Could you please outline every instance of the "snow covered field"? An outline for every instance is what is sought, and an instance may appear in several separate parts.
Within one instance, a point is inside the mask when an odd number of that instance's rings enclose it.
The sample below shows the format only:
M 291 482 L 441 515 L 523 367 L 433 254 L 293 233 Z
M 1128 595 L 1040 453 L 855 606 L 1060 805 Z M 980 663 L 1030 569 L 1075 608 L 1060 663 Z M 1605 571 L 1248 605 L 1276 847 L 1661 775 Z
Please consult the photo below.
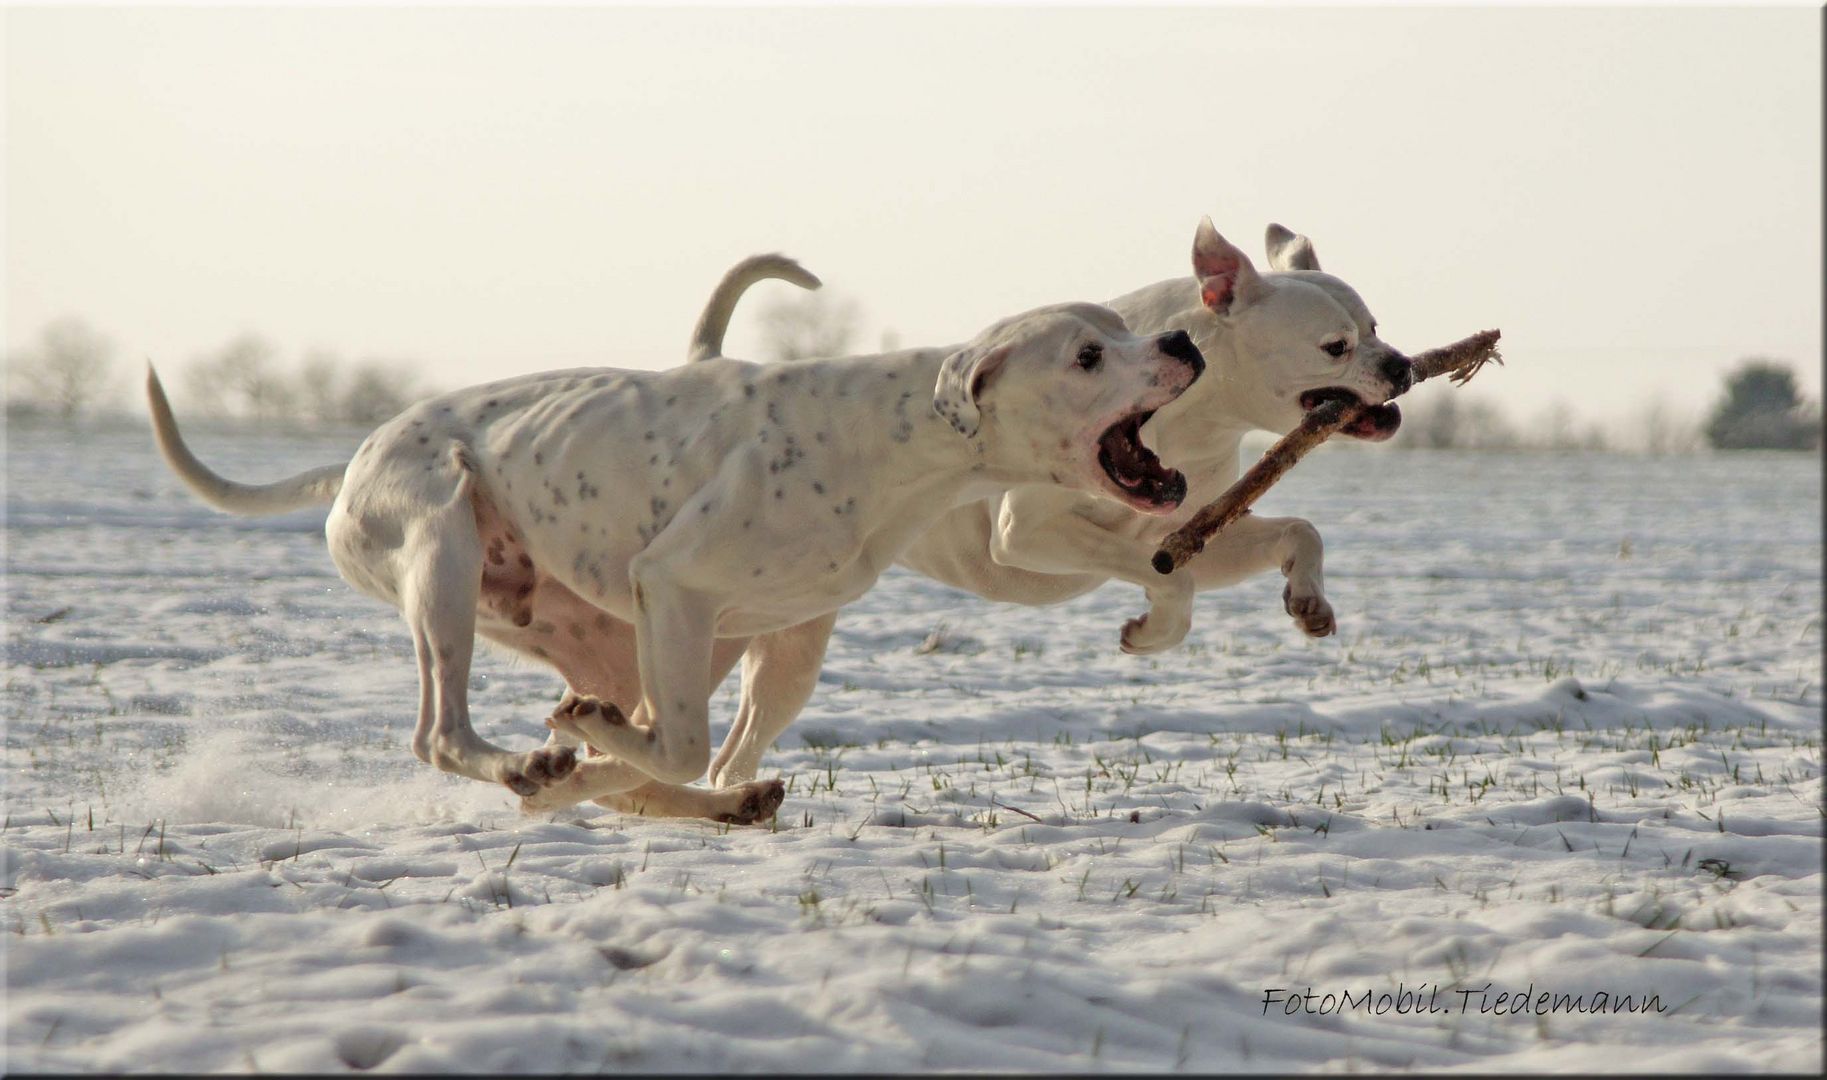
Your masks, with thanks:
M 774 829 L 623 818 L 591 807 L 544 820 L 519 817 L 506 790 L 441 775 L 410 757 L 415 671 L 398 617 L 342 584 L 323 550 L 320 512 L 259 521 L 218 516 L 183 494 L 137 429 L 77 439 L 54 429 L 17 428 L 8 442 L 4 813 L 0 834 L 7 1070 L 483 1071 L 1069 1069 L 1252 1071 L 1372 1069 L 1814 1071 L 1822 1067 L 1821 463 L 1810 455 L 1679 458 L 1451 455 L 1326 447 L 1288 477 L 1261 510 L 1306 515 L 1321 529 L 1341 636 L 1312 643 L 1280 612 L 1277 575 L 1203 597 L 1189 643 L 1156 659 L 1122 656 L 1115 640 L 1139 593 L 1117 585 L 1057 609 L 998 608 L 897 570 L 843 616 L 818 695 L 763 768 L 792 785 Z M 489 654 L 479 658 L 472 704 L 484 734 L 511 747 L 535 746 L 560 688 L 554 675 Z M 196 435 L 199 456 L 240 479 L 269 478 L 347 456 L 356 437 L 260 438 Z M 719 724 L 733 711 L 733 680 L 714 704 Z

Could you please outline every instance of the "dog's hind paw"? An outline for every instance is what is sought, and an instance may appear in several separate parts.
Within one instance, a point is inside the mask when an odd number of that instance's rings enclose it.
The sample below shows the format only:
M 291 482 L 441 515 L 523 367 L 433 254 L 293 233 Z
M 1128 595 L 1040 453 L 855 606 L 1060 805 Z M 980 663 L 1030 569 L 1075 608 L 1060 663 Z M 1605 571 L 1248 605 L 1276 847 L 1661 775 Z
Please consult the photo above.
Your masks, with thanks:
M 1336 632 L 1336 620 L 1329 602 L 1319 595 L 1304 595 L 1298 598 L 1293 596 L 1291 584 L 1284 587 L 1283 597 L 1284 608 L 1307 636 L 1318 638 L 1329 636 Z
M 500 781 L 516 794 L 524 798 L 535 794 L 570 775 L 576 767 L 577 757 L 575 749 L 568 746 L 543 748 L 523 754 L 517 764 L 504 766 L 499 775 Z
M 742 825 L 758 824 L 772 818 L 784 800 L 784 784 L 778 780 L 748 782 L 726 792 L 732 796 L 741 795 L 740 802 L 733 811 L 717 815 L 715 820 L 722 823 Z
M 547 726 L 590 746 L 593 750 L 603 744 L 602 729 L 623 726 L 628 720 L 619 707 L 611 702 L 568 691 L 547 722 Z

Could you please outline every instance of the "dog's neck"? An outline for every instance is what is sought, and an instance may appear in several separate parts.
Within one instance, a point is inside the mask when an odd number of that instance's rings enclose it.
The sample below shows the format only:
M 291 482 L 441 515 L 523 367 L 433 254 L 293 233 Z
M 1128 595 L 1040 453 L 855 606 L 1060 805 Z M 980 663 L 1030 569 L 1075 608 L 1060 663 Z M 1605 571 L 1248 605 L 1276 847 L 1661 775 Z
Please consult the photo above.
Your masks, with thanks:
M 996 437 L 989 427 L 995 423 L 994 403 L 983 405 L 982 428 L 973 436 L 964 436 L 934 409 L 933 399 L 941 364 L 955 348 L 908 350 L 860 360 L 861 378 L 852 379 L 847 390 L 870 406 L 857 413 L 866 420 L 848 436 L 850 452 L 866 459 L 876 487 L 886 491 L 921 492 L 922 498 L 946 498 L 948 505 L 1024 483 L 1046 482 L 1050 477 L 1036 473 L 1030 461 L 1007 462 L 997 452 Z
M 965 437 L 934 409 L 934 394 L 942 363 L 957 347 L 907 350 L 883 355 L 814 362 L 825 370 L 817 375 L 822 397 L 830 407 L 829 417 L 851 417 L 847 426 L 831 428 L 827 437 L 849 463 L 839 472 L 842 495 L 828 482 L 818 513 L 831 514 L 850 497 L 857 500 L 858 516 L 845 522 L 869 522 L 869 547 L 890 559 L 953 506 L 995 496 L 1020 485 L 1057 483 L 1063 480 L 998 436 L 994 390 L 983 400 L 979 431 Z

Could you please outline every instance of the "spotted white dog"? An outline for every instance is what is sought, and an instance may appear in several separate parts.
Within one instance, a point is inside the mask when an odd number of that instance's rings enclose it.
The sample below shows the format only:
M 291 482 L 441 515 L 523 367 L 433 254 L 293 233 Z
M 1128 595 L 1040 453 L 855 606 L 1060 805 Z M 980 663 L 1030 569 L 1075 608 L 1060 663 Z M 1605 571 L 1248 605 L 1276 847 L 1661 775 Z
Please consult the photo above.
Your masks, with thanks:
M 1000 321 L 963 346 L 766 367 L 717 357 L 664 373 L 582 368 L 505 380 L 423 401 L 370 434 L 350 461 L 263 486 L 233 483 L 208 470 L 184 445 L 155 372 L 147 380 L 155 433 L 169 466 L 206 502 L 232 513 L 273 513 L 334 500 L 325 530 L 332 559 L 349 584 L 400 609 L 414 639 L 421 684 L 413 753 L 444 770 L 509 786 L 531 810 L 602 798 L 621 808 L 747 823 L 770 818 L 784 794 L 779 781 L 733 783 L 716 792 L 685 787 L 710 763 L 709 695 L 750 639 L 825 617 L 866 590 L 905 547 L 947 510 L 1024 484 L 1056 485 L 1106 497 L 1148 515 L 1173 511 L 1185 496 L 1185 481 L 1135 440 L 1140 423 L 1195 382 L 1204 361 L 1184 331 L 1137 338 L 1108 307 L 1062 303 Z M 474 732 L 465 698 L 475 634 L 556 665 L 573 692 L 551 721 L 555 739 L 537 751 L 510 753 Z M 596 752 L 578 759 L 579 740 Z
M 1412 385 L 1409 360 L 1381 340 L 1369 308 L 1349 284 L 1321 271 L 1311 242 L 1276 224 L 1267 229 L 1271 273 L 1263 274 L 1206 219 L 1196 229 L 1191 276 L 1158 282 L 1109 302 L 1141 332 L 1188 331 L 1212 367 L 1196 386 L 1155 414 L 1135 416 L 1136 429 L 1107 453 L 1145 444 L 1183 470 L 1189 487 L 1182 512 L 1140 516 L 1120 502 L 1052 487 L 1026 486 L 959 507 L 947 514 L 902 553 L 901 564 L 990 600 L 1045 605 L 1080 596 L 1115 578 L 1142 586 L 1151 608 L 1122 626 L 1120 646 L 1130 653 L 1153 653 L 1180 643 L 1190 628 L 1194 594 L 1277 568 L 1285 575 L 1284 607 L 1303 633 L 1319 638 L 1335 633 L 1335 616 L 1322 588 L 1323 545 L 1318 531 L 1305 519 L 1245 516 L 1212 539 L 1198 557 L 1167 577 L 1152 569 L 1152 556 L 1163 538 L 1237 479 L 1242 436 L 1256 428 L 1285 434 L 1307 411 L 1336 396 L 1378 404 Z M 721 787 L 753 778 L 763 754 L 806 704 L 835 619 L 826 615 L 791 629 L 757 638 L 746 653 L 738 718 L 711 768 L 712 781 Z M 701 322 L 690 356 L 715 356 L 736 297 L 721 289 Z M 1345 435 L 1368 440 L 1387 439 L 1401 423 L 1397 406 L 1382 403 Z M 738 292 L 750 280 L 739 266 L 725 281 Z

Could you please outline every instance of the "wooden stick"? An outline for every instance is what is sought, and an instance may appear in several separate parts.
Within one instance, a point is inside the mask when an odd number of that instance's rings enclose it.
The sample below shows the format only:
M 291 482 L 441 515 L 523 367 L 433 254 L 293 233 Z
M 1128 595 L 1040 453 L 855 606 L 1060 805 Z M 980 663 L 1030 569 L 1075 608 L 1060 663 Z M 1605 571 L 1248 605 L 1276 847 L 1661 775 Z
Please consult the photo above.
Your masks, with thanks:
M 1335 433 L 1358 419 L 1369 406 L 1335 399 L 1310 410 L 1299 425 L 1272 446 L 1238 481 L 1164 540 L 1151 563 L 1163 575 L 1172 573 L 1200 552 L 1213 535 L 1249 511 L 1250 506 L 1307 453 Z M 1457 386 L 1468 382 L 1487 362 L 1503 363 L 1496 347 L 1501 331 L 1487 330 L 1440 349 L 1430 350 L 1412 358 L 1414 383 L 1446 374 Z

